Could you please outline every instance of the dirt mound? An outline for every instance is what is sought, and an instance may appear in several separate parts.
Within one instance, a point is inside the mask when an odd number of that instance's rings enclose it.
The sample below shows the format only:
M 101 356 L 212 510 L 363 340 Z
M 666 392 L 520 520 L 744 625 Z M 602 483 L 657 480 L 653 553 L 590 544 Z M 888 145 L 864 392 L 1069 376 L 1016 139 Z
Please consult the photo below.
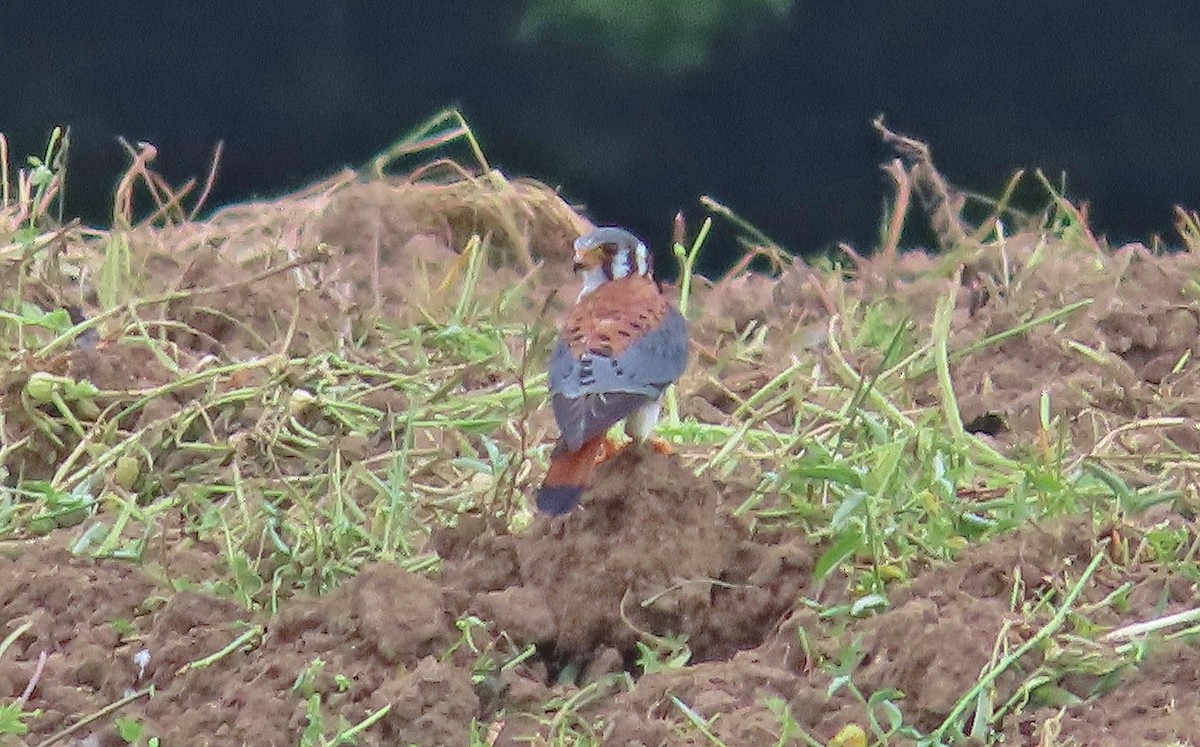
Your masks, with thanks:
M 905 694 L 904 711 L 925 732 L 936 728 L 954 707 L 958 698 L 987 670 L 996 650 L 1018 644 L 1030 629 L 1008 630 L 1022 612 L 1036 607 L 1038 600 L 1060 591 L 1074 580 L 1069 574 L 1087 566 L 1093 554 L 1091 527 L 1075 522 L 1031 526 L 965 553 L 961 561 L 926 574 L 896 593 L 889 610 L 855 627 L 863 655 L 854 679 L 868 693 L 895 687 Z M 994 682 L 994 700 L 1005 703 L 1033 668 L 1024 662 L 1006 671 Z
M 475 591 L 474 605 L 519 642 L 539 644 L 554 668 L 585 664 L 615 653 L 631 667 L 637 642 L 652 643 L 661 637 L 685 640 L 697 661 L 725 657 L 739 649 L 757 646 L 812 572 L 811 549 L 799 543 L 776 543 L 752 536 L 747 527 L 729 516 L 725 498 L 712 482 L 699 480 L 685 471 L 679 459 L 630 446 L 599 467 L 582 509 L 555 520 L 539 519 L 527 534 L 513 537 L 482 536 L 449 563 L 444 577 L 451 585 Z
M 18 697 L 31 676 L 40 650 L 49 650 L 49 662 L 29 702 L 58 716 L 35 720 L 34 734 L 44 735 L 131 692 L 154 685 L 154 697 L 135 699 L 123 711 L 169 743 L 189 743 L 198 733 L 220 742 L 293 745 L 305 730 L 334 728 L 321 720 L 324 712 L 355 721 L 389 709 L 359 740 L 364 744 L 464 744 L 471 721 L 505 709 L 512 715 L 545 699 L 547 685 L 569 688 L 613 672 L 638 671 L 636 642 L 658 651 L 666 638 L 687 646 L 697 661 L 720 660 L 760 644 L 811 578 L 811 548 L 766 531 L 759 538 L 727 514 L 726 495 L 685 471 L 679 459 L 630 447 L 600 467 L 582 509 L 562 519 L 539 520 L 523 535 L 498 534 L 484 522 L 462 527 L 457 543 L 441 539 L 442 551 L 450 557 L 436 581 L 384 564 L 371 565 L 323 599 L 292 598 L 274 618 L 252 614 L 233 602 L 193 590 L 172 593 L 124 564 L 76 559 L 59 550 L 44 557 L 36 544 L 5 567 L 8 626 L 20 623 L 19 609 L 41 609 L 37 623 L 4 658 L 3 697 Z M 492 681 L 499 654 L 535 645 L 537 656 Z M 454 621 L 474 613 L 487 622 L 487 632 L 457 629 Z M 93 726 L 100 744 L 116 743 L 113 723 Z M 120 584 L 123 594 L 114 596 L 105 589 Z M 97 573 L 115 573 L 121 578 L 99 579 Z M 88 688 L 74 686 L 84 676 Z

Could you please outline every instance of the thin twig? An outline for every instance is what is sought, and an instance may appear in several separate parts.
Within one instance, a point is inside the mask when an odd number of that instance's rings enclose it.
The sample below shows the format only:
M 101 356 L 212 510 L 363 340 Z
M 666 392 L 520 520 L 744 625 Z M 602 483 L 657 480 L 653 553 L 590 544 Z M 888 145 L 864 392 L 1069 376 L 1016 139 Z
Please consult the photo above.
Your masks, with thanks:
M 38 660 L 33 673 L 27 686 L 17 702 L 22 709 L 31 696 L 40 680 L 44 670 L 47 659 L 47 651 L 43 649 L 39 654 Z
M 155 686 L 150 685 L 109 704 L 95 712 L 84 717 L 37 744 L 36 747 L 50 747 L 93 722 L 119 710 L 127 705 L 151 694 Z
M 220 159 L 223 154 L 224 142 L 219 140 L 214 149 L 209 171 L 202 191 L 188 217 L 189 222 L 194 221 L 206 202 L 215 183 L 216 176 Z

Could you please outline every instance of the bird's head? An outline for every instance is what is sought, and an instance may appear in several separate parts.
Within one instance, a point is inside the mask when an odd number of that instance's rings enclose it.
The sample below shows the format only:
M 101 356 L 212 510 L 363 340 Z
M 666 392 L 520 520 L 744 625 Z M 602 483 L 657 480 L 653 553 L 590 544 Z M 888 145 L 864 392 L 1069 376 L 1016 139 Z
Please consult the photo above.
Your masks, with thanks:
M 574 243 L 574 267 L 577 272 L 582 271 L 584 282 L 580 297 L 592 292 L 603 283 L 633 275 L 637 275 L 652 278 L 652 258 L 644 243 L 630 232 L 617 227 L 601 227 L 579 237 Z

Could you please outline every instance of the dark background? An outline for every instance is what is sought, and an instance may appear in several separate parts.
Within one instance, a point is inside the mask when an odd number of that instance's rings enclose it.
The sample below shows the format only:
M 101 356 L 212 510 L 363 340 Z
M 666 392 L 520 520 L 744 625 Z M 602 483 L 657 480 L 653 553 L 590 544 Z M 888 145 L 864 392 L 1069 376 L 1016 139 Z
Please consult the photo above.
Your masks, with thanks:
M 215 142 L 227 145 L 211 205 L 282 194 L 349 165 L 358 166 L 445 105 L 460 106 L 492 163 L 511 176 L 532 176 L 556 185 L 600 222 L 628 225 L 658 246 L 667 243 L 672 215 L 680 207 L 699 219 L 698 196 L 710 193 L 795 252 L 819 251 L 842 239 L 867 249 L 877 242 L 882 202 L 891 190 L 878 165 L 890 155 L 871 128 L 871 118 L 883 112 L 890 127 L 931 142 L 938 167 L 958 186 L 995 195 L 1017 167 L 1041 167 L 1055 180 L 1065 171 L 1069 195 L 1089 200 L 1095 227 L 1115 241 L 1171 233 L 1173 204 L 1200 206 L 1200 10 L 1189 2 L 930 0 L 799 0 L 785 17 L 729 23 L 710 39 L 702 62 L 673 67 L 625 53 L 655 49 L 653 37 L 629 40 L 586 25 L 524 41 L 518 31 L 527 5 L 486 0 L 438 0 L 427 2 L 301 2 L 5 3 L 0 12 L 0 125 L 15 155 L 38 153 L 55 123 L 73 127 L 66 212 L 100 224 L 110 212 L 111 192 L 127 160 L 115 137 L 153 142 L 159 149 L 158 168 L 176 180 L 205 174 Z M 905 238 L 910 244 L 927 240 L 917 226 Z M 727 226 L 716 246 L 733 248 Z M 1039 204 L 1031 179 L 1026 199 Z

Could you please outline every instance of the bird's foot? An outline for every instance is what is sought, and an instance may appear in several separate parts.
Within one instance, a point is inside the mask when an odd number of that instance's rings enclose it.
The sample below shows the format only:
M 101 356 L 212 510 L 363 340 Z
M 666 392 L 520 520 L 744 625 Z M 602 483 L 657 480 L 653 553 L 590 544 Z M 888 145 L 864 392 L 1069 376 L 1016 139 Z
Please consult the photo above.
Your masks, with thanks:
M 670 455 L 675 453 L 673 446 L 667 441 L 661 438 L 653 437 L 648 440 L 648 445 L 653 452 L 660 455 Z
M 615 456 L 621 450 L 622 446 L 613 441 L 611 438 L 605 437 L 601 444 L 601 448 L 596 458 L 596 464 L 599 465 Z

